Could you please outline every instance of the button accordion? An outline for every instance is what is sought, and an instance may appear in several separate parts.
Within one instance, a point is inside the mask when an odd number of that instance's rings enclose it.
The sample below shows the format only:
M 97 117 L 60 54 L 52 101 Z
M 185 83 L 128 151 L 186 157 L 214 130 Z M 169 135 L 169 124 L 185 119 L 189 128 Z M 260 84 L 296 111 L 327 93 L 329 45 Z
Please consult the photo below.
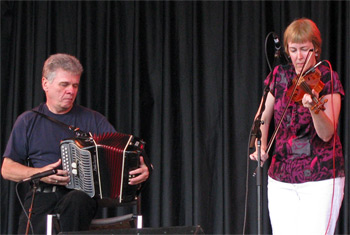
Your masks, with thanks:
M 82 190 L 92 198 L 109 199 L 117 200 L 118 203 L 125 203 L 133 201 L 137 199 L 137 194 L 139 185 L 129 185 L 128 182 L 130 177 L 129 172 L 139 167 L 139 158 L 144 147 L 145 143 L 140 139 L 134 136 L 120 133 L 106 133 L 101 135 L 90 137 L 74 138 L 61 141 L 60 145 L 62 164 L 63 170 L 69 171 L 70 182 L 65 186 L 70 189 Z

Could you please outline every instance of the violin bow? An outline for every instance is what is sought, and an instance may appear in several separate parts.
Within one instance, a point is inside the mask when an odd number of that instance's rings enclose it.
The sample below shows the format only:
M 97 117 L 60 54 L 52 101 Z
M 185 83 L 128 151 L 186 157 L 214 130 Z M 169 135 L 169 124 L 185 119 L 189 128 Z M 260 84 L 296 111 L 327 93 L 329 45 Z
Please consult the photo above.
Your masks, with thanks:
M 309 49 L 307 57 L 303 65 L 302 70 L 298 77 L 297 82 L 294 88 L 291 96 L 284 110 L 280 120 L 279 121 L 268 143 L 265 153 L 268 154 L 276 137 L 277 133 L 280 128 L 282 122 L 284 118 L 288 108 L 292 100 L 293 95 L 295 92 L 297 85 L 299 81 L 300 77 L 302 77 L 303 72 L 305 68 L 305 66 L 309 61 L 313 52 L 313 49 Z M 264 164 L 264 162 L 261 163 Z M 252 174 L 255 175 L 255 174 L 256 173 Z

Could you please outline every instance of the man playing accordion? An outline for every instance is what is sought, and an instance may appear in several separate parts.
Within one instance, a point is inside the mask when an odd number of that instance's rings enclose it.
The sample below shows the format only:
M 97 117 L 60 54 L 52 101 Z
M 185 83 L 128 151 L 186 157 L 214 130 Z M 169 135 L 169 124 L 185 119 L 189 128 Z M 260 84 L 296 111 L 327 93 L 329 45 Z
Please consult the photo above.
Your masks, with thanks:
M 5 179 L 18 182 L 35 174 L 57 168 L 57 173 L 41 178 L 35 194 L 34 204 L 31 215 L 31 221 L 34 233 L 43 234 L 46 230 L 46 214 L 60 214 L 60 223 L 62 232 L 87 230 L 97 210 L 97 201 L 80 190 L 69 189 L 65 187 L 69 182 L 68 172 L 61 167 L 60 141 L 75 137 L 74 131 L 62 127 L 33 111 L 26 111 L 17 118 L 5 151 L 1 172 Z M 56 54 L 49 57 L 44 64 L 42 76 L 42 86 L 46 96 L 46 102 L 33 109 L 33 110 L 66 124 L 78 127 L 83 131 L 97 135 L 117 132 L 104 116 L 97 112 L 74 103 L 78 90 L 83 67 L 75 57 L 65 54 Z M 151 171 L 150 164 L 145 165 L 144 157 L 140 156 L 140 167 L 128 173 L 134 177 L 130 177 L 129 184 L 134 185 L 140 184 L 148 179 Z M 23 212 L 20 217 L 18 233 L 25 233 L 27 225 L 27 217 Z M 32 189 L 25 197 L 24 206 L 27 213 L 31 205 L 32 197 Z M 28 159 L 33 166 L 27 166 Z

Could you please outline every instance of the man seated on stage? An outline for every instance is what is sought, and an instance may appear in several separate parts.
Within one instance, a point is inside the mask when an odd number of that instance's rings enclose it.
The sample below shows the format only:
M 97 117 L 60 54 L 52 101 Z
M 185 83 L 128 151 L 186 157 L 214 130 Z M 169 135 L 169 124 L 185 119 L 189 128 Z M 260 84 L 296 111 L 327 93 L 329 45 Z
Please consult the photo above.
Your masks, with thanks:
M 65 185 L 69 182 L 68 172 L 61 169 L 60 140 L 76 137 L 74 131 L 67 129 L 32 111 L 26 111 L 17 118 L 10 136 L 5 152 L 1 172 L 4 179 L 18 182 L 35 174 L 57 168 L 57 173 L 41 178 L 35 196 L 34 205 L 32 210 L 31 221 L 34 233 L 39 234 L 46 233 L 46 214 L 60 214 L 60 223 L 62 232 L 88 230 L 97 209 L 96 199 L 90 198 L 84 191 L 67 189 Z M 45 62 L 42 74 L 42 87 L 46 96 L 46 102 L 33 109 L 63 123 L 74 126 L 87 133 L 98 134 L 116 131 L 102 114 L 74 103 L 78 90 L 83 67 L 75 57 L 65 54 L 56 54 L 49 57 Z M 129 184 L 134 185 L 142 183 L 148 179 L 151 171 L 150 166 L 141 155 L 140 160 L 140 167 L 130 172 L 131 177 Z M 27 229 L 27 216 L 22 212 L 19 222 L 18 233 L 24 234 Z M 25 197 L 24 206 L 27 213 L 31 205 L 32 195 L 32 189 Z M 27 166 L 28 160 L 33 166 Z

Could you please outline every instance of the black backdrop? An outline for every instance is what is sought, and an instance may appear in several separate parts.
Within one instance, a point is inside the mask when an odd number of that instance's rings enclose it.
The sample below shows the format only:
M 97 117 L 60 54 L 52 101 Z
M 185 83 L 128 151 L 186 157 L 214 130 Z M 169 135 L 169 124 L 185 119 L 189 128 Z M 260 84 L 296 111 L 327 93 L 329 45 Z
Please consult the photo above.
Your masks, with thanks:
M 161 1 L 154 2 L 108 1 L 27 1 L 21 2 L 1 1 L 1 154 L 3 154 L 13 123 L 18 115 L 44 101 L 44 94 L 41 87 L 41 71 L 44 60 L 51 54 L 59 52 L 70 53 L 80 59 L 85 69 L 82 78 L 77 102 L 103 113 L 120 132 L 132 133 L 143 138 L 147 143 L 147 150 L 155 168 L 151 181 L 142 196 L 142 208 L 145 227 L 201 225 L 206 233 L 242 233 L 244 214 L 245 187 L 247 162 L 247 144 L 251 125 L 262 94 L 262 82 L 269 71 L 265 57 L 265 38 L 269 32 L 274 31 L 282 38 L 283 29 L 295 18 L 308 17 L 315 21 L 320 29 L 324 40 L 322 58 L 331 61 L 334 70 L 338 71 L 346 93 L 340 117 L 339 133 L 343 142 L 347 176 L 349 171 L 349 139 L 350 49 L 350 3 L 346 1 Z M 18 214 L 20 210 L 14 191 L 14 184 L 1 178 L 1 233 L 15 233 Z M 256 162 L 250 162 L 247 226 L 247 233 L 257 233 L 257 202 L 255 179 L 250 176 L 256 166 Z M 346 192 L 337 230 L 341 234 L 349 234 L 349 184 L 347 183 Z M 263 233 L 271 233 L 266 203 L 266 165 L 263 174 Z M 268 53 L 270 60 L 273 55 L 273 42 L 268 40 Z

